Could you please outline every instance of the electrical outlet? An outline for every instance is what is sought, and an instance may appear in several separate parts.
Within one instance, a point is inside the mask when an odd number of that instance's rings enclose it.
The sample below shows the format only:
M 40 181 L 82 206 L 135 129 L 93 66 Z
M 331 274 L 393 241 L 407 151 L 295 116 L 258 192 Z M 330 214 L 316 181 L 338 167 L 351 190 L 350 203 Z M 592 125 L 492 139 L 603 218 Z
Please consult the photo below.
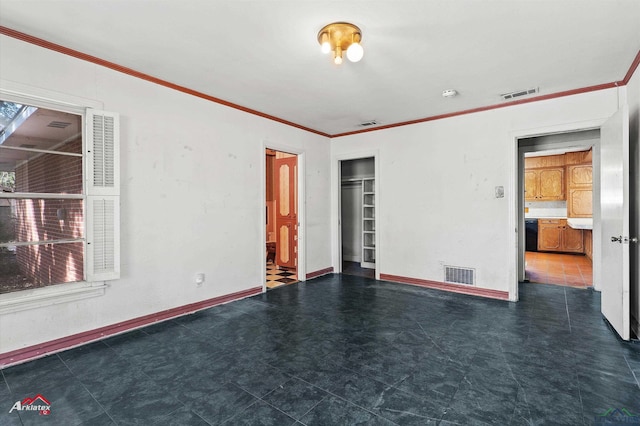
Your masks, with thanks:
M 197 275 L 196 273 L 195 280 L 196 286 L 201 287 L 205 280 L 205 274 L 203 273 L 198 273 Z

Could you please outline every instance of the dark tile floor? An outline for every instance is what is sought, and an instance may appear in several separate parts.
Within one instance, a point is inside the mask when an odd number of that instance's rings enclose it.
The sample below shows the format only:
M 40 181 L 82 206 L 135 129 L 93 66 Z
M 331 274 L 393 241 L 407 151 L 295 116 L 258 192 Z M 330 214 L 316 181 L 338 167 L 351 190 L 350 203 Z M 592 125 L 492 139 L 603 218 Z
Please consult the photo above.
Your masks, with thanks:
M 640 413 L 640 349 L 637 344 L 618 341 L 598 314 L 600 295 L 594 291 L 538 284 L 522 284 L 519 304 L 442 292 L 351 276 L 330 275 L 306 282 L 282 287 L 259 295 L 2 370 L 0 421 L 1 425 L 38 424 L 75 425 L 139 424 L 144 425 L 419 425 L 484 424 L 509 425 L 593 425 L 595 417 L 611 409 L 626 409 L 633 413 Z M 8 413 L 15 401 L 41 394 L 51 402 L 51 414 L 45 417 L 33 412 Z
M 361 267 L 359 262 L 343 261 L 342 264 L 342 273 L 346 275 L 353 275 L 370 278 L 375 278 L 375 269 L 363 268 Z

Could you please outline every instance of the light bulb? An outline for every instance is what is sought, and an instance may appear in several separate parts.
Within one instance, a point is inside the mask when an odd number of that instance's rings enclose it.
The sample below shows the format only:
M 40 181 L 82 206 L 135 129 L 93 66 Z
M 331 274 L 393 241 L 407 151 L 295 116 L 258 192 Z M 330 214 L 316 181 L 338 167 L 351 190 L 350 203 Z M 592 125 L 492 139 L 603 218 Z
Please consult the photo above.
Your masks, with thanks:
M 336 47 L 334 59 L 334 63 L 337 65 L 338 65 L 342 64 L 343 60 L 342 55 L 343 55 L 342 50 L 340 45 L 336 46 Z
M 329 38 L 327 33 L 326 32 L 321 35 L 321 51 L 326 54 L 330 52 L 331 50 L 331 46 L 329 42 Z
M 361 60 L 363 56 L 364 52 L 362 47 L 359 43 L 355 42 L 348 47 L 347 51 L 347 55 L 348 59 L 352 62 L 357 62 Z

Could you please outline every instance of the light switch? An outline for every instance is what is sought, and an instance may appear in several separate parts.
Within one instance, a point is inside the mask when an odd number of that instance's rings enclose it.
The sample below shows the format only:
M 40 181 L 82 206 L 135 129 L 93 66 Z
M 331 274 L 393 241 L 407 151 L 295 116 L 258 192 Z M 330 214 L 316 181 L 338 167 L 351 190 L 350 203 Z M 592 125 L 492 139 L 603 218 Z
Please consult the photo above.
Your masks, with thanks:
M 504 187 L 502 186 L 496 186 L 495 189 L 495 198 L 504 198 Z

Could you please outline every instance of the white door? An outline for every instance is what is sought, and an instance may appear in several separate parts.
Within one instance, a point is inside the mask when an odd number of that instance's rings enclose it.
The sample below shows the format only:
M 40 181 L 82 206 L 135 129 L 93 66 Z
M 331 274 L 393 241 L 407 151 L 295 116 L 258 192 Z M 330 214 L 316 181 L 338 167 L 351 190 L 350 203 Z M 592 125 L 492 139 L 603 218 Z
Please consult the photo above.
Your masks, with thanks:
M 628 106 L 625 105 L 601 127 L 601 183 L 602 281 L 601 312 L 624 341 L 630 339 L 630 295 L 629 291 L 630 281 L 629 246 L 629 125 Z

